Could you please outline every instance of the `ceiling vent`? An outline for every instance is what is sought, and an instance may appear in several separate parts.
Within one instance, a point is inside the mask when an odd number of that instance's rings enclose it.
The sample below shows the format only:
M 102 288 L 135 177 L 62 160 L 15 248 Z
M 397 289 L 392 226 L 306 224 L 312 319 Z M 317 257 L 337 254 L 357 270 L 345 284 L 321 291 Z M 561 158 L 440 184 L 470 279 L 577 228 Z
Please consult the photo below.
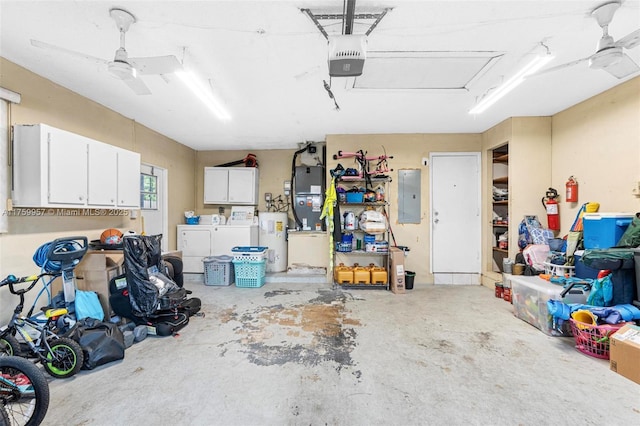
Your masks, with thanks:
M 329 67 L 329 75 L 332 77 L 356 77 L 362 75 L 366 55 L 367 35 L 356 35 L 350 34 L 348 35 L 332 35 L 328 37 L 329 45 L 328 63 Z

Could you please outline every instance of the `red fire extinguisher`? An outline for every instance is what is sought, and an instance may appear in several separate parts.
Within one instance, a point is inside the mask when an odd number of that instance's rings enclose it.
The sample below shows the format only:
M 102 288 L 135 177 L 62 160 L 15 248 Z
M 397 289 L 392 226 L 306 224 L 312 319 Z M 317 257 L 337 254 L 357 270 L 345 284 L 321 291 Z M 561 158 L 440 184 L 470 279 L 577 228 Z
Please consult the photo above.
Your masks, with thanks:
M 545 195 L 542 199 L 542 203 L 546 211 L 547 215 L 548 227 L 550 230 L 554 230 L 559 231 L 560 229 L 559 208 L 557 199 L 558 195 L 557 191 L 553 188 L 549 188 Z
M 578 184 L 576 179 L 572 176 L 571 175 L 566 183 L 566 195 L 565 200 L 568 202 L 577 202 L 578 200 Z

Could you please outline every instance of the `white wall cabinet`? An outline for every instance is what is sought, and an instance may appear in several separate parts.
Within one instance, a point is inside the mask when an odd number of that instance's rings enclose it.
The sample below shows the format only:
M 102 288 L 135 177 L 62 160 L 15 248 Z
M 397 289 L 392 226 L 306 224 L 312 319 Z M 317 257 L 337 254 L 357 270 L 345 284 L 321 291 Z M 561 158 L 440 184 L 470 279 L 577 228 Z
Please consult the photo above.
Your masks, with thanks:
M 139 208 L 140 204 L 140 154 L 123 149 L 117 148 L 117 194 L 116 203 L 119 208 Z
M 13 153 L 13 205 L 20 207 L 64 207 L 71 208 L 94 207 L 139 208 L 140 154 L 126 150 L 43 124 L 14 126 Z
M 252 167 L 239 168 L 229 167 L 205 167 L 204 172 L 204 204 L 211 204 L 255 205 L 258 204 L 258 195 L 259 169 Z
M 94 206 L 115 206 L 117 195 L 117 180 L 113 178 L 117 159 L 116 149 L 110 145 L 104 144 L 93 144 L 88 147 L 88 204 Z

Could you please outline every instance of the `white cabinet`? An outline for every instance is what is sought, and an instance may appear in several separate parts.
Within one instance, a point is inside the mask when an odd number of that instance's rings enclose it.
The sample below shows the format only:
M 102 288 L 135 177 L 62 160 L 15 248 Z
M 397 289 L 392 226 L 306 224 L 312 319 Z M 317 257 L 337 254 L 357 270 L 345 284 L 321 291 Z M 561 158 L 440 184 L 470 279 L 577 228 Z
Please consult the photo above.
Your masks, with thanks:
M 87 141 L 83 137 L 61 130 L 42 125 L 35 126 L 14 126 L 13 161 L 13 202 L 15 206 L 34 207 L 39 207 L 52 205 L 71 208 L 84 206 L 87 201 Z
M 117 149 L 117 194 L 116 203 L 119 208 L 139 208 L 140 204 L 140 154 L 122 149 Z
M 115 206 L 117 194 L 117 181 L 113 177 L 115 174 L 117 159 L 116 149 L 109 145 L 100 143 L 92 144 L 88 147 L 88 204 L 94 206 Z
M 140 154 L 123 149 L 66 131 L 42 124 L 35 125 L 14 125 L 13 156 L 13 205 L 23 207 L 64 207 L 71 208 L 94 207 L 139 208 Z
M 211 256 L 228 255 L 232 254 L 232 248 L 236 246 L 257 246 L 259 241 L 259 232 L 258 225 L 177 225 L 177 249 L 182 251 L 183 267 L 183 271 L 187 273 L 204 273 L 203 258 Z
M 204 204 L 211 204 L 255 205 L 258 203 L 258 192 L 259 172 L 257 168 L 249 167 L 242 168 L 212 167 L 205 167 L 204 172 Z

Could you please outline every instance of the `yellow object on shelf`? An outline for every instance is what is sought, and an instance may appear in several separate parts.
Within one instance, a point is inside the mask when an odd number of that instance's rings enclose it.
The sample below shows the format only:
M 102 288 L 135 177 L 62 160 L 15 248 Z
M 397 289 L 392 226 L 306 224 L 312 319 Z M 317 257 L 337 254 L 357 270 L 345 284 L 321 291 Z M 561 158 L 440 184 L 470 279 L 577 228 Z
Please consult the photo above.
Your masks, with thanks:
M 370 284 L 370 273 L 369 268 L 360 266 L 354 266 L 353 271 L 353 282 L 357 284 Z
M 371 265 L 369 266 L 371 282 L 373 284 L 383 284 L 387 283 L 387 272 L 386 268 L 378 266 Z
M 340 264 L 334 267 L 334 278 L 337 283 L 344 284 L 349 284 L 353 283 L 354 277 L 353 268 L 349 266 L 345 266 L 342 262 Z

